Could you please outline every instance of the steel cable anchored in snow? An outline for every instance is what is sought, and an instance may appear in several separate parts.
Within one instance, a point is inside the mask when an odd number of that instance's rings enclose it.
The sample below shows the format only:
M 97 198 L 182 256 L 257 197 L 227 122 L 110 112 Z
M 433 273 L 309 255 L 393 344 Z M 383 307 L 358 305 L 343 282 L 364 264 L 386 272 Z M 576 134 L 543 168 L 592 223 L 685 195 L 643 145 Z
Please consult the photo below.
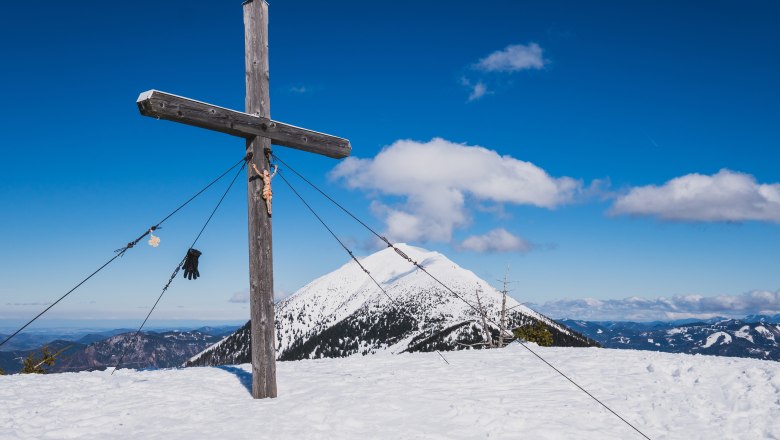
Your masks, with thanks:
M 199 275 L 197 268 L 197 258 L 201 255 L 200 251 L 194 249 L 194 247 L 210 222 L 244 168 L 246 164 L 247 158 L 241 159 L 244 163 L 235 175 L 207 219 L 189 248 L 185 257 L 181 260 L 172 273 L 169 279 L 162 289 L 160 294 L 141 324 L 125 346 L 121 355 L 111 374 L 113 375 L 121 365 L 130 345 L 137 337 L 169 287 L 181 269 L 185 267 L 185 276 L 189 279 L 197 278 L 199 276 L 192 276 L 195 274 Z M 187 276 L 187 271 L 191 272 Z
M 117 259 L 121 257 L 130 249 L 136 246 L 142 240 L 156 230 L 161 229 L 161 225 L 200 195 L 220 180 L 231 171 L 242 163 L 245 163 L 246 158 L 243 158 L 233 165 L 179 206 L 167 215 L 153 226 L 145 230 L 144 233 L 120 248 L 115 250 L 115 255 L 59 298 L 17 330 L 8 336 L 0 343 L 0 347 L 5 344 L 17 335 L 77 289 L 102 270 Z M 154 246 L 151 242 L 150 245 Z
M 416 267 L 429 276 L 446 290 L 462 301 L 471 308 L 481 314 L 480 310 L 432 274 L 423 266 L 410 257 L 386 238 L 373 229 L 313 183 L 291 167 L 276 155 L 272 154 L 273 157 L 322 195 L 355 220 L 397 253 L 400 257 Z M 650 440 L 648 436 L 632 424 L 618 414 L 608 406 L 560 370 L 554 366 L 520 339 L 517 339 L 518 343 L 553 370 L 580 390 L 643 437 Z M 324 223 L 308 204 L 304 201 L 307 206 L 331 233 L 335 238 L 335 234 Z M 491 318 L 486 316 L 485 318 L 500 329 L 503 328 Z M 292 190 L 292 186 L 282 177 L 287 184 Z M 296 194 L 303 201 L 302 197 L 293 189 Z M 349 254 L 357 261 L 350 251 Z M 342 242 L 342 247 L 346 248 Z

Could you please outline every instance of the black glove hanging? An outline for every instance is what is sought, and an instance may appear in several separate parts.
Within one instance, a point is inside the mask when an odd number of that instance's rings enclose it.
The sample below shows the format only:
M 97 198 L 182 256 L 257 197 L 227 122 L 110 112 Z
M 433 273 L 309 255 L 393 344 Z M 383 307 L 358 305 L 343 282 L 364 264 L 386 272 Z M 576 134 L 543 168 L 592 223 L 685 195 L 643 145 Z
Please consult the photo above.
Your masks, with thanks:
M 196 249 L 190 248 L 187 253 L 185 260 L 182 266 L 184 271 L 183 277 L 191 280 L 196 279 L 200 276 L 198 269 L 198 259 L 201 254 L 201 252 Z

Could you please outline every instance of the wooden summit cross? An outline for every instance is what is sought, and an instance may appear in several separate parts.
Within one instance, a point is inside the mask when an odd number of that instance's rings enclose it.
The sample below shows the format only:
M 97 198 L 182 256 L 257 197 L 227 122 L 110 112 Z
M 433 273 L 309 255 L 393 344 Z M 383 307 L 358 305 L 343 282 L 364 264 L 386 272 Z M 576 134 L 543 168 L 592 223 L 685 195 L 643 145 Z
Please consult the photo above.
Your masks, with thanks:
M 270 120 L 268 42 L 268 4 L 263 0 L 246 0 L 243 4 L 245 36 L 246 92 L 245 102 L 246 112 L 240 112 L 154 90 L 146 91 L 139 96 L 137 104 L 142 115 L 173 121 L 221 132 L 245 138 L 247 154 L 249 158 L 248 177 L 248 210 L 252 379 L 252 394 L 254 398 L 276 397 L 275 329 L 273 285 L 271 216 L 262 197 L 263 178 L 256 178 L 252 164 L 261 171 L 270 170 L 269 157 L 271 143 L 315 153 L 334 158 L 342 158 L 350 155 L 351 147 L 348 140 Z

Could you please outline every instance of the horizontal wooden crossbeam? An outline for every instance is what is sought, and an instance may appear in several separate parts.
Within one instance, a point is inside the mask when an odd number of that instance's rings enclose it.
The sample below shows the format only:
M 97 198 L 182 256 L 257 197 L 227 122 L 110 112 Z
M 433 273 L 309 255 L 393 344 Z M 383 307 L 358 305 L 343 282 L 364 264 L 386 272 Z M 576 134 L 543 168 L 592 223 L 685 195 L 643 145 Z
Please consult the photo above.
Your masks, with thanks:
M 251 138 L 258 136 L 269 138 L 273 144 L 284 146 L 335 158 L 343 158 L 350 155 L 351 146 L 348 140 L 245 113 L 171 94 L 155 90 L 140 93 L 137 102 L 141 115 L 178 122 L 245 138 Z

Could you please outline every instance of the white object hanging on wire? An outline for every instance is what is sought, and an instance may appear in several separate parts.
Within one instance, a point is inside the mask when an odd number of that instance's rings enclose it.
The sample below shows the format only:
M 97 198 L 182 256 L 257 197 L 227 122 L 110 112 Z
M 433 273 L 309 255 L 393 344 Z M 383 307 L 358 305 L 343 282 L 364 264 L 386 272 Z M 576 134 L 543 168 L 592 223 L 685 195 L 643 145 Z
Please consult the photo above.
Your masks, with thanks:
M 148 244 L 153 247 L 158 247 L 161 240 L 160 237 L 154 235 L 153 232 L 154 228 L 149 230 L 150 238 L 148 241 Z

